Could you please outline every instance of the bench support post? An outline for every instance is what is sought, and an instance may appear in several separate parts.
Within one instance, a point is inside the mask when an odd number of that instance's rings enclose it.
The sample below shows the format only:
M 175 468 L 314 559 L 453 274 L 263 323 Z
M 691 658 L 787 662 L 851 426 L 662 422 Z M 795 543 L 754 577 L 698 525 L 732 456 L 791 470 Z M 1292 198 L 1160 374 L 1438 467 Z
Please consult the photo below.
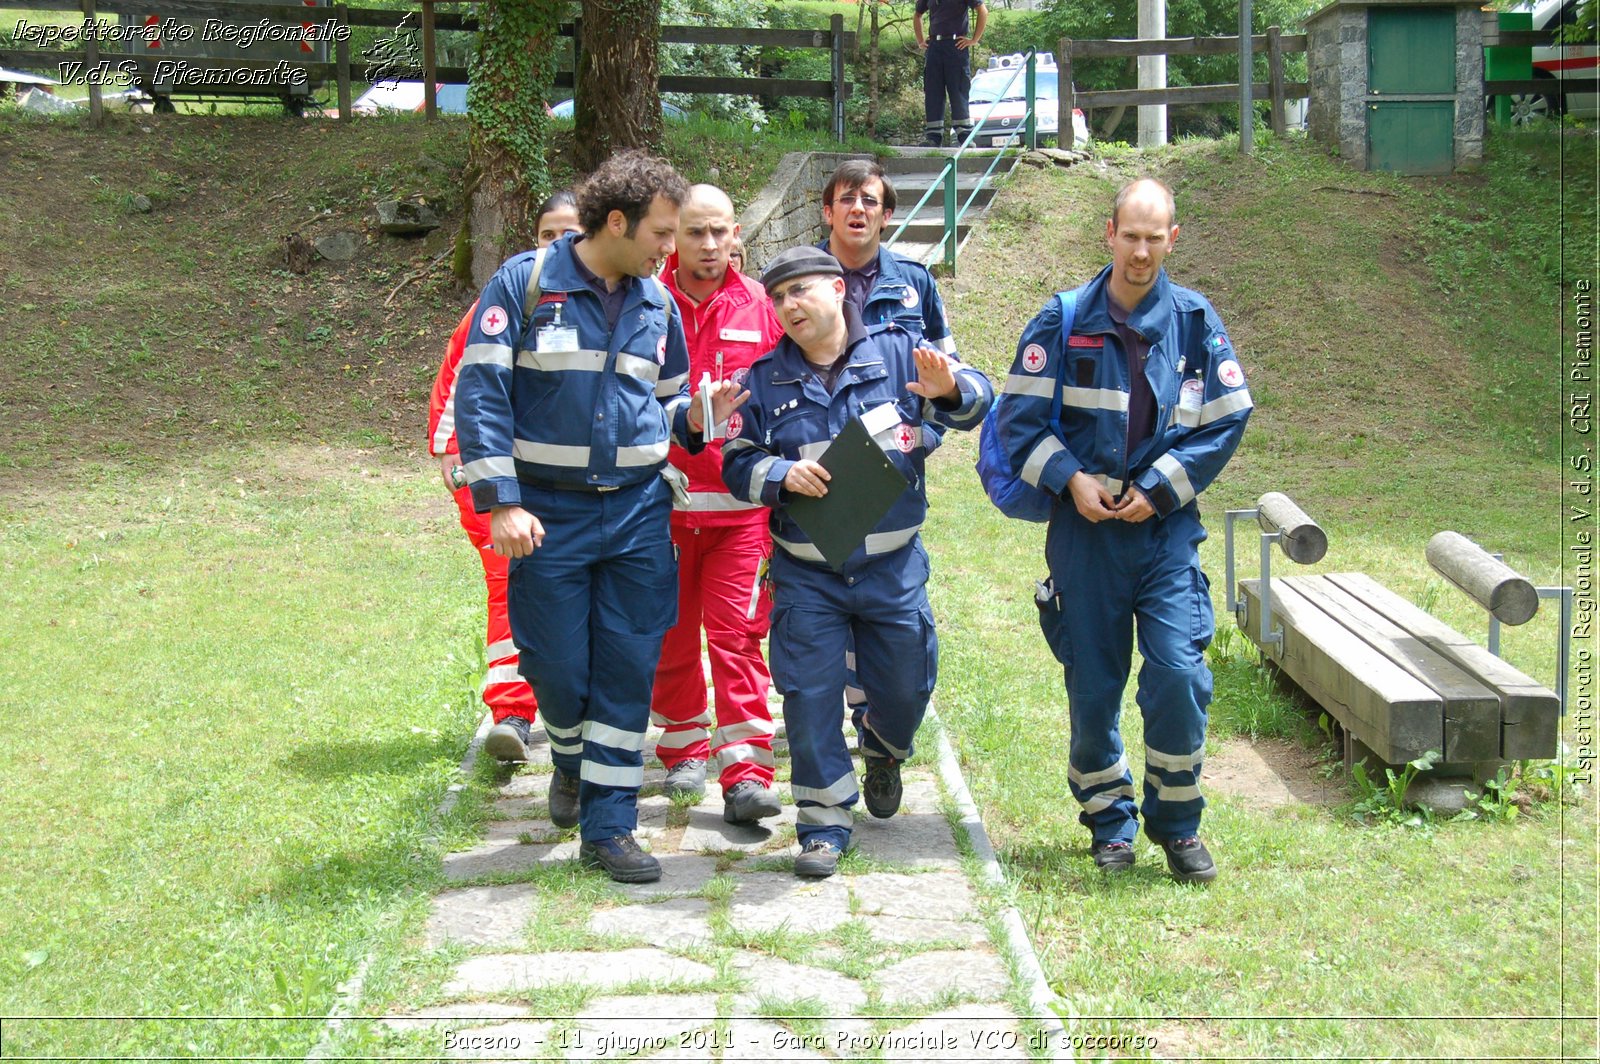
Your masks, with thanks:
M 1282 532 L 1260 532 L 1260 551 L 1259 576 L 1261 607 L 1261 645 L 1264 652 L 1270 647 L 1282 652 L 1284 636 L 1281 627 L 1274 631 L 1272 623 L 1270 569 L 1271 547 L 1280 540 Z M 1227 609 L 1236 616 L 1245 605 L 1236 593 L 1234 542 L 1234 525 L 1236 520 L 1243 518 L 1258 518 L 1259 509 L 1225 510 L 1225 572 Z
M 1558 698 L 1561 716 L 1568 716 L 1568 678 L 1570 666 L 1570 655 L 1573 603 L 1573 589 L 1565 586 L 1543 586 L 1534 588 L 1539 599 L 1558 599 L 1560 603 L 1559 609 L 1557 637 L 1557 672 L 1554 690 Z M 1488 611 L 1487 651 L 1501 658 L 1500 649 L 1501 622 L 1492 611 Z M 1490 556 L 1502 562 L 1504 555 L 1494 551 Z

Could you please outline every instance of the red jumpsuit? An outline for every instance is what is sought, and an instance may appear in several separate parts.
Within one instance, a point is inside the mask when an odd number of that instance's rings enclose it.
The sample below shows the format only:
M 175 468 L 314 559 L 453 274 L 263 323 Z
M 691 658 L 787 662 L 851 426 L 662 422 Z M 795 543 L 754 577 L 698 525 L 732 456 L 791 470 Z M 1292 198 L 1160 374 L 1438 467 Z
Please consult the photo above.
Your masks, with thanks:
M 773 778 L 772 721 L 766 698 L 771 679 L 759 645 L 767 631 L 771 597 L 761 583 L 763 563 L 772 554 L 767 508 L 749 505 L 729 494 L 722 480 L 720 444 L 692 456 L 674 445 L 668 460 L 689 477 L 690 508 L 671 513 L 671 535 L 679 556 L 679 621 L 665 636 L 652 695 L 652 721 L 663 728 L 656 755 L 668 769 L 684 759 L 708 760 L 724 791 L 748 779 L 770 787 Z M 677 289 L 675 254 L 668 261 L 662 277 L 679 305 L 689 351 L 691 391 L 697 391 L 705 373 L 714 380 L 743 378 L 753 361 L 775 347 L 783 332 L 762 286 L 730 268 L 721 287 L 699 305 Z M 701 628 L 705 633 L 715 705 L 715 731 L 710 737 L 706 679 L 701 662 Z M 729 434 L 737 434 L 737 422 L 731 422 Z
M 518 653 L 512 641 L 506 598 L 508 560 L 492 550 L 489 513 L 476 513 L 469 489 L 463 486 L 452 491 L 462 526 L 483 564 L 488 595 L 486 649 L 487 673 L 481 694 L 496 724 L 511 716 L 519 716 L 532 723 L 538 707 L 533 691 L 518 671 Z M 436 458 L 459 451 L 455 431 L 455 393 L 457 374 L 477 307 L 475 301 L 452 333 L 431 394 L 429 424 L 429 452 Z

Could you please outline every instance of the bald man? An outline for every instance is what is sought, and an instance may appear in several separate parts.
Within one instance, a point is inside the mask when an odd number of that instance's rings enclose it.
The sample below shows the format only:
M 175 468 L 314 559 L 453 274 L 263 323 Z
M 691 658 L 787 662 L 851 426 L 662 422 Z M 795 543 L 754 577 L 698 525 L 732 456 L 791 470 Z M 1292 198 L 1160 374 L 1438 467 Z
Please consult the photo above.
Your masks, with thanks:
M 1123 186 L 1114 199 L 1105 233 L 1113 261 L 1084 287 L 1051 299 L 1021 336 L 1005 390 L 1013 401 L 1003 434 L 1009 461 L 1026 481 L 1059 497 L 1047 529 L 1046 554 L 1051 580 L 1039 600 L 1041 628 L 1065 675 L 1070 721 L 1069 786 L 1091 835 L 1092 860 L 1107 874 L 1131 869 L 1139 819 L 1179 881 L 1208 881 L 1216 876 L 1215 862 L 1198 836 L 1203 806 L 1199 783 L 1212 683 L 1204 653 L 1215 627 L 1208 580 L 1200 568 L 1197 547 L 1206 537 L 1195 499 L 1221 472 L 1243 436 L 1253 402 L 1224 324 L 1204 296 L 1170 282 L 1164 264 L 1179 235 L 1172 192 L 1158 181 L 1142 179 Z M 1145 743 L 1141 802 L 1118 727 L 1124 689 L 1129 677 L 1135 629 L 1143 662 L 1136 687 Z M 1059 423 L 1052 424 L 1053 397 L 1060 392 Z
M 664 729 L 656 754 L 668 771 L 665 792 L 698 800 L 703 795 L 708 762 L 713 765 L 724 796 L 724 820 L 746 824 L 780 813 L 780 800 L 773 786 L 772 719 L 766 702 L 770 679 L 760 644 L 768 625 L 769 599 L 762 580 L 771 549 L 766 508 L 734 498 L 722 481 L 720 448 L 708 448 L 695 456 L 674 445 L 668 460 L 688 478 L 688 504 L 675 503 L 670 532 L 680 560 L 678 624 L 667 633 L 655 680 L 652 707 L 653 721 Z M 680 213 L 676 253 L 667 260 L 664 278 L 681 311 L 690 358 L 691 380 L 743 382 L 753 361 L 774 347 L 783 334 L 764 289 L 730 266 L 730 255 L 741 232 L 730 199 L 714 185 L 694 185 Z M 701 652 L 703 631 L 714 696 L 714 733 Z M 736 413 L 722 434 L 735 436 L 741 427 Z

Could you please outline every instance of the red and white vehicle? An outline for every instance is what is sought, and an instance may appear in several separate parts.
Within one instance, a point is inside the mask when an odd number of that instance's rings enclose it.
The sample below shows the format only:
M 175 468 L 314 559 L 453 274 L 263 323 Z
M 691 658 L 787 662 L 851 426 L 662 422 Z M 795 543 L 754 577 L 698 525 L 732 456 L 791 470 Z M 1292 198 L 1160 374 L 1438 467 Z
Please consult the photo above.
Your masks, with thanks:
M 1533 76 L 1537 79 L 1560 79 L 1568 83 L 1566 96 L 1538 94 L 1512 96 L 1513 122 L 1520 125 L 1545 117 L 1570 116 L 1589 119 L 1600 117 L 1600 93 L 1595 90 L 1600 72 L 1600 51 L 1592 41 L 1584 44 L 1560 44 L 1532 49 Z M 1545 0 L 1533 8 L 1533 28 L 1537 31 L 1552 31 L 1575 22 L 1579 0 Z M 1572 93 L 1571 88 L 1586 82 L 1589 91 Z

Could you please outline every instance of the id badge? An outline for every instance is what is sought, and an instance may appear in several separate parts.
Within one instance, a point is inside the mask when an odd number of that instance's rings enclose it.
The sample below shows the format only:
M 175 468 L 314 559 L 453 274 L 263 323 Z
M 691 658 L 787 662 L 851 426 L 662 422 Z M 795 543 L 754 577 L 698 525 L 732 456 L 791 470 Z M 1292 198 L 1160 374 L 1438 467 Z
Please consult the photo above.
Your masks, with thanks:
M 544 352 L 578 351 L 578 337 L 577 330 L 570 327 L 554 325 L 547 325 L 537 330 L 536 337 L 536 350 Z
M 1190 379 L 1183 382 L 1180 389 L 1179 410 L 1190 413 L 1197 413 L 1202 409 L 1204 390 L 1204 385 L 1200 380 Z

